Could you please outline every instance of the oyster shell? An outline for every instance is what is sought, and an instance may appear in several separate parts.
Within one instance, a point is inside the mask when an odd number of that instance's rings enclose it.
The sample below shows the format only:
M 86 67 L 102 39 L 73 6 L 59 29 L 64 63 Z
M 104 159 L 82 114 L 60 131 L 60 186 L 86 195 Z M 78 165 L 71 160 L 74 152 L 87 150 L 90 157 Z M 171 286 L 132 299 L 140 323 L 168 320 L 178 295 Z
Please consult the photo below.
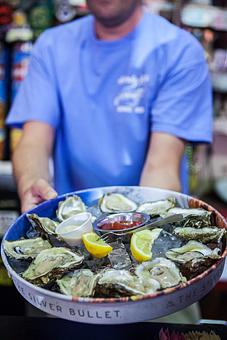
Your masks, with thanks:
M 216 260 L 209 258 L 205 257 L 203 258 L 199 258 L 195 259 L 183 264 L 179 264 L 182 274 L 189 280 L 199 275 L 205 271 L 210 267 L 213 265 Z
M 75 270 L 74 272 L 64 275 L 61 279 L 57 280 L 57 283 L 59 287 L 61 292 L 66 295 L 69 295 L 75 297 L 91 297 L 94 295 L 95 289 L 96 284 L 99 276 L 98 274 L 95 275 L 91 270 L 87 269 L 82 269 L 80 270 Z
M 155 280 L 151 278 L 140 278 L 136 276 L 131 274 L 129 271 L 125 270 L 108 269 L 101 272 L 96 288 L 96 292 L 98 295 L 110 297 L 128 296 L 149 294 L 154 292 L 160 288 L 159 283 Z
M 46 240 L 44 240 L 41 238 L 38 238 L 34 239 L 25 239 L 14 241 L 6 241 L 5 239 L 3 246 L 6 253 L 10 258 L 19 259 L 32 259 L 36 257 L 42 250 L 48 249 L 52 247 L 50 243 Z
M 58 220 L 62 222 L 70 217 L 75 215 L 79 213 L 86 212 L 86 207 L 85 205 L 79 196 L 73 195 L 75 196 L 71 196 L 67 197 L 64 201 L 59 202 L 57 211 L 56 212 L 56 213 Z
M 167 259 L 163 258 L 157 258 L 151 261 L 145 262 L 136 267 L 136 268 L 135 272 L 137 276 L 144 279 L 149 278 L 151 278 L 159 282 L 161 288 L 163 289 L 175 286 L 181 283 L 186 281 L 186 278 L 182 276 L 180 270 L 176 267 L 175 263 Z
M 174 229 L 173 232 L 175 235 L 185 240 L 196 240 L 204 243 L 215 242 L 220 242 L 225 233 L 225 229 L 218 228 L 213 226 L 211 227 L 207 227 L 199 229 L 190 227 L 182 228 L 179 227 Z
M 61 247 L 57 248 L 55 247 L 50 249 L 44 250 L 38 255 L 28 268 L 22 275 L 23 278 L 35 284 L 46 284 L 53 280 L 60 278 L 66 272 L 80 265 L 83 261 L 84 257 L 77 254 L 73 252 L 66 248 Z
M 118 193 L 110 193 L 103 195 L 101 199 L 99 201 L 99 207 L 101 211 L 105 213 L 107 212 L 111 213 L 112 212 L 131 212 L 136 210 L 137 208 L 137 204 L 123 195 Z
M 219 252 L 220 254 L 220 249 L 216 248 L 213 250 L 201 243 L 196 241 L 189 241 L 187 244 L 179 248 L 173 248 L 166 252 L 166 257 L 177 263 L 182 264 L 186 263 L 190 261 L 195 262 L 199 259 L 204 258 L 219 259 L 220 257 Z
M 175 207 L 176 208 L 172 208 L 167 212 L 167 216 L 177 214 L 182 214 L 184 218 L 178 225 L 182 227 L 192 227 L 201 228 L 211 226 L 211 218 L 212 212 L 206 211 L 208 210 L 197 208 L 199 209 L 190 209 Z
M 39 217 L 38 215 L 34 214 L 28 214 L 26 215 L 29 221 L 32 225 L 33 227 L 39 231 L 40 231 L 41 235 L 56 235 L 56 234 L 55 230 L 59 223 L 50 219 L 51 218 L 43 217 Z
M 152 216 L 165 216 L 167 211 L 172 208 L 175 207 L 176 201 L 175 203 L 175 198 L 171 197 L 169 199 L 151 202 L 146 202 L 139 206 L 137 210 L 139 212 L 145 213 Z

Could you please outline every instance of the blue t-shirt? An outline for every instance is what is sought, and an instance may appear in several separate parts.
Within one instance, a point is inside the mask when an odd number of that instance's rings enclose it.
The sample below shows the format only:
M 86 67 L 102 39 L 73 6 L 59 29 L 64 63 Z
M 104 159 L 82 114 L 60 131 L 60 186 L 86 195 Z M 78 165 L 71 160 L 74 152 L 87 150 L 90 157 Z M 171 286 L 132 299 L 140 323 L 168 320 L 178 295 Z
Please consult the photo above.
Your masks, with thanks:
M 58 192 L 63 193 L 78 189 L 101 186 L 116 185 L 138 185 L 146 156 L 150 135 L 153 131 L 165 132 L 192 142 L 210 142 L 212 133 L 211 86 L 202 48 L 193 36 L 162 18 L 145 12 L 143 17 L 135 29 L 124 38 L 114 41 L 97 40 L 94 31 L 94 18 L 89 16 L 65 25 L 47 30 L 39 39 L 34 48 L 27 77 L 23 83 L 7 120 L 9 125 L 21 125 L 27 121 L 38 121 L 47 123 L 56 128 L 56 138 L 54 150 L 55 185 Z M 185 192 L 185 180 L 183 186 Z

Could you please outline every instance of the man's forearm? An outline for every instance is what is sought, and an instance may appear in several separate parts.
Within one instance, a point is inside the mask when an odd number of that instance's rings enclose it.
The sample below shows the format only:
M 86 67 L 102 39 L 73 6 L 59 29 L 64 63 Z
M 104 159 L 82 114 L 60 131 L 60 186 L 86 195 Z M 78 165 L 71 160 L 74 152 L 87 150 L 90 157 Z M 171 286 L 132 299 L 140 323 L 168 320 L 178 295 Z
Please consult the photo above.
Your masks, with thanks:
M 142 186 L 147 186 L 166 189 L 169 190 L 177 191 L 181 191 L 181 186 L 180 182 L 179 177 L 176 172 L 174 172 L 170 170 L 162 168 L 156 168 L 148 167 L 148 166 L 144 168 L 140 182 L 141 187 Z
M 150 143 L 144 167 L 141 175 L 140 186 L 149 186 L 172 190 L 175 191 L 181 191 L 180 176 L 180 165 L 184 150 L 185 143 L 180 139 L 174 136 L 164 133 L 160 133 L 156 132 L 151 135 Z
M 54 129 L 49 125 L 44 123 L 32 121 L 25 124 L 23 128 L 23 132 L 22 137 L 13 155 L 13 165 L 14 173 L 18 187 L 18 191 L 20 199 L 26 191 L 32 186 L 35 181 L 43 180 L 48 183 L 50 179 L 49 166 L 49 158 L 52 152 L 54 137 Z
M 23 194 L 35 180 L 42 178 L 48 181 L 50 180 L 49 165 L 49 158 L 47 153 L 40 147 L 36 145 L 27 144 L 22 142 L 18 146 L 13 156 L 13 167 L 18 189 L 19 197 Z

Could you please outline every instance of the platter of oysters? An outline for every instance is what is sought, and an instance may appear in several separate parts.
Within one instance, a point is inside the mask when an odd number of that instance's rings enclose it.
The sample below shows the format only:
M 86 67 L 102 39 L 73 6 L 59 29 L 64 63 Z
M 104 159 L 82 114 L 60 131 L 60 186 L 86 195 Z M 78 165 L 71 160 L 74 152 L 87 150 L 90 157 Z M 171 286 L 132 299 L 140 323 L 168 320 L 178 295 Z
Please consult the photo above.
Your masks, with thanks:
M 200 200 L 175 192 L 145 187 L 104 187 L 75 192 L 43 203 L 27 213 L 21 215 L 5 234 L 1 249 L 3 261 L 19 293 L 29 302 L 43 311 L 59 317 L 79 322 L 109 324 L 129 323 L 150 320 L 173 313 L 199 300 L 213 288 L 222 274 L 226 253 L 226 221 L 216 210 Z

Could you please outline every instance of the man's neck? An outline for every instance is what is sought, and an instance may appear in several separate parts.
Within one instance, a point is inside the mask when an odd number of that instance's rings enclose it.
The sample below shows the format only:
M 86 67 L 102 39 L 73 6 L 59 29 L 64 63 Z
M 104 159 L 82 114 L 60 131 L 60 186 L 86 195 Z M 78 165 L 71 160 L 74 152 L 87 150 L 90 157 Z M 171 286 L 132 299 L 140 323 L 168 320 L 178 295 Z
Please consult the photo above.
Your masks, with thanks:
M 133 30 L 139 22 L 142 16 L 143 12 L 143 10 L 141 6 L 137 6 L 139 7 L 136 9 L 128 20 L 118 26 L 114 27 L 106 27 L 102 25 L 99 21 L 95 20 L 95 30 L 97 38 L 101 40 L 110 40 L 108 41 L 120 39 L 125 36 Z

